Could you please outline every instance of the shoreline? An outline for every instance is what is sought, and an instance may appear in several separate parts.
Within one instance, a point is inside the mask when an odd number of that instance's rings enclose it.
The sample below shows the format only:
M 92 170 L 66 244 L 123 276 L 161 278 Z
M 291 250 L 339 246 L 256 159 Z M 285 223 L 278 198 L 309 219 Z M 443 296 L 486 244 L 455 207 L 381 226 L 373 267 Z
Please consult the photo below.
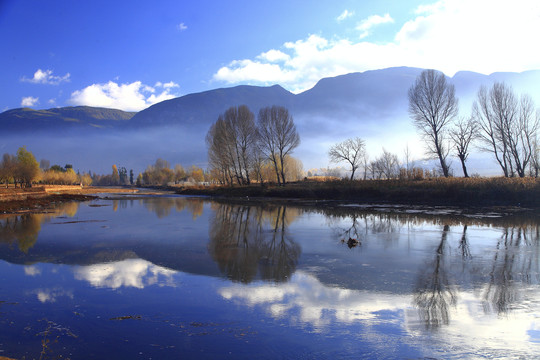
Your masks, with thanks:
M 386 208 L 392 211 L 429 207 L 434 208 L 456 208 L 463 212 L 493 212 L 514 213 L 523 212 L 540 213 L 540 179 L 509 179 L 505 178 L 471 179 L 454 178 L 456 179 L 439 179 L 424 181 L 388 181 L 382 180 L 354 181 L 334 181 L 322 182 L 304 181 L 289 183 L 284 187 L 272 184 L 224 187 L 226 186 L 152 186 L 140 188 L 126 187 L 39 186 L 31 188 L 0 188 L 0 214 L 14 214 L 46 212 L 57 204 L 72 201 L 88 201 L 97 198 L 96 194 L 103 193 L 118 194 L 122 193 L 151 194 L 174 194 L 188 196 L 207 197 L 219 201 L 228 201 L 246 203 L 274 203 L 303 206 L 324 207 L 337 207 L 350 206 L 365 210 Z
M 30 213 L 42 213 L 52 209 L 57 205 L 62 203 L 74 201 L 82 202 L 92 200 L 98 198 L 94 194 L 103 193 L 132 193 L 138 191 L 130 188 L 98 187 L 62 186 L 38 186 L 30 188 L 0 188 L 0 214 L 5 215 L 14 215 Z
M 320 204 L 325 203 L 332 204 L 338 203 L 361 204 L 367 206 L 389 206 L 393 205 L 408 206 L 452 207 L 467 208 L 508 208 L 527 211 L 540 211 L 540 179 L 509 179 L 505 178 L 471 179 L 455 178 L 418 181 L 383 180 L 318 182 L 304 181 L 289 183 L 285 186 L 280 186 L 272 184 L 224 187 L 225 186 L 203 187 L 167 187 L 168 191 L 175 189 L 177 194 L 184 195 L 208 196 L 217 199 L 257 199 L 271 201 L 281 201 Z

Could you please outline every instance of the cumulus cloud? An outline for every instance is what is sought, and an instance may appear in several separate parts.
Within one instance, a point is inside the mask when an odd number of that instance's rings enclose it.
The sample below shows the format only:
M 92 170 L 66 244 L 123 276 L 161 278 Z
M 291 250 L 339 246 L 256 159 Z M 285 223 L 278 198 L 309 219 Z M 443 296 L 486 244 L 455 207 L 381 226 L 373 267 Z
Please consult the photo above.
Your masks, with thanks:
M 69 290 L 66 290 L 58 288 L 53 288 L 55 289 L 39 289 L 34 292 L 37 296 L 38 300 L 42 303 L 52 303 L 56 302 L 57 298 L 65 296 L 71 299 L 73 299 L 73 292 Z
M 67 73 L 63 76 L 59 76 L 53 75 L 53 70 L 44 70 L 38 69 L 34 74 L 32 78 L 23 77 L 20 81 L 40 84 L 44 84 L 57 85 L 63 82 L 70 82 L 70 73 Z
M 174 286 L 172 276 L 176 273 L 172 270 L 158 266 L 141 259 L 129 259 L 121 261 L 80 267 L 75 270 L 75 278 L 79 280 L 86 280 L 94 287 L 117 289 L 121 287 L 132 287 L 141 289 L 146 286 L 161 283 L 160 285 Z
M 383 16 L 377 15 L 373 15 L 363 20 L 358 24 L 357 29 L 361 31 L 360 36 L 361 39 L 366 37 L 369 35 L 372 28 L 378 25 L 388 23 L 393 23 L 394 21 L 392 17 L 388 13 Z
M 355 14 L 354 11 L 350 11 L 346 9 L 335 19 L 339 22 L 340 22 L 348 18 L 353 16 Z
M 188 29 L 187 24 L 186 26 L 183 22 L 177 25 L 177 29 L 180 31 L 184 31 Z
M 32 107 L 38 104 L 39 102 L 39 98 L 30 96 L 26 97 L 23 97 L 21 101 L 21 106 L 24 107 Z
M 120 109 L 126 111 L 139 111 L 159 102 L 179 96 L 171 91 L 179 85 L 173 82 L 164 83 L 158 82 L 154 87 L 146 85 L 139 81 L 127 84 L 119 84 L 110 80 L 107 84 L 93 84 L 81 90 L 74 91 L 71 95 L 69 102 L 75 105 L 82 105 Z
M 357 26 L 360 39 L 334 38 L 328 39 L 319 35 L 311 35 L 304 39 L 288 42 L 278 49 L 271 49 L 250 59 L 235 60 L 218 70 L 213 76 L 214 80 L 231 84 L 244 83 L 263 85 L 279 83 L 293 92 L 298 92 L 311 88 L 320 78 L 349 73 L 398 66 L 407 66 L 439 69 L 451 77 L 456 71 L 467 70 L 487 74 L 498 71 L 522 71 L 540 68 L 540 48 L 531 43 L 531 35 L 540 33 L 540 2 L 533 0 L 523 0 L 510 3 L 501 1 L 478 0 L 473 2 L 465 0 L 443 0 L 415 8 L 409 20 L 404 23 L 386 43 L 365 41 L 366 36 L 376 31 L 375 25 L 392 22 L 390 15 L 368 17 Z M 488 8 L 490 16 L 485 16 Z
M 41 271 L 38 267 L 34 266 L 25 266 L 24 269 L 25 274 L 29 276 L 36 276 L 41 274 Z

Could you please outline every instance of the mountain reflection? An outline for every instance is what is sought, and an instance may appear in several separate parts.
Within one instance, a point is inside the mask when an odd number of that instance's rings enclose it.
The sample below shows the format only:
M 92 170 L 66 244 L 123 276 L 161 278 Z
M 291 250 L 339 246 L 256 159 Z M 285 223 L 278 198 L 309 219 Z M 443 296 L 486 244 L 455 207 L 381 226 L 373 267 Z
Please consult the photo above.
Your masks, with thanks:
M 79 206 L 79 202 L 64 203 L 53 209 L 47 211 L 47 213 L 30 213 L 18 215 L 10 215 L 0 220 L 0 243 L 5 243 L 10 245 L 15 244 L 18 246 L 19 250 L 25 253 L 35 245 L 40 231 L 42 223 L 47 222 L 54 218 L 61 216 L 65 216 L 72 217 L 76 215 Z
M 300 246 L 296 244 L 288 232 L 287 227 L 299 214 L 299 210 L 289 208 L 285 206 L 261 207 L 242 205 L 220 204 L 213 204 L 215 215 L 211 221 L 209 232 L 210 242 L 208 246 L 208 251 L 223 273 L 233 280 L 248 283 L 254 280 L 258 274 L 263 279 L 278 282 L 287 281 L 295 270 L 301 251 Z

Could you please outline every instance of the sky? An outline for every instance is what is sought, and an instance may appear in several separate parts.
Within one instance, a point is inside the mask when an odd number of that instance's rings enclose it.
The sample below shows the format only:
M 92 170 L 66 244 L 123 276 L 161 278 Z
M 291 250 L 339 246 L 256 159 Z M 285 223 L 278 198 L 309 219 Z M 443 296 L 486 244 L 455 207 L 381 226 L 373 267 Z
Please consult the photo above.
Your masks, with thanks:
M 353 72 L 397 66 L 409 66 L 438 69 L 450 76 L 461 69 L 487 74 L 499 71 L 522 71 L 540 68 L 540 47 L 536 44 L 540 31 L 540 2 L 536 0 L 425 0 L 309 1 L 305 0 L 260 2 L 256 1 L 122 1 L 0 0 L 0 81 L 0 111 L 22 107 L 38 109 L 82 105 L 108 107 L 131 111 L 139 111 L 157 102 L 186 94 L 241 84 L 262 85 L 278 84 L 295 93 L 310 89 L 321 78 Z

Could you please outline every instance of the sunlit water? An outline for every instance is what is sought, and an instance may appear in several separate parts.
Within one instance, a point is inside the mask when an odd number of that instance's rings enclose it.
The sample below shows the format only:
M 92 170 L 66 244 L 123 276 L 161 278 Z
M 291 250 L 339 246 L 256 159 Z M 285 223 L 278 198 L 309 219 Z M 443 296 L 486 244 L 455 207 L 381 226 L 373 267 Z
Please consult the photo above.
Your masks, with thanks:
M 540 222 L 537 216 L 478 218 L 362 211 L 351 206 L 328 210 L 270 205 L 256 206 L 178 197 L 124 197 L 119 200 L 103 199 L 90 202 L 65 204 L 51 213 L 0 218 L 0 355 L 20 359 L 55 359 L 284 358 L 375 358 L 379 359 L 424 358 L 533 358 L 540 354 Z

